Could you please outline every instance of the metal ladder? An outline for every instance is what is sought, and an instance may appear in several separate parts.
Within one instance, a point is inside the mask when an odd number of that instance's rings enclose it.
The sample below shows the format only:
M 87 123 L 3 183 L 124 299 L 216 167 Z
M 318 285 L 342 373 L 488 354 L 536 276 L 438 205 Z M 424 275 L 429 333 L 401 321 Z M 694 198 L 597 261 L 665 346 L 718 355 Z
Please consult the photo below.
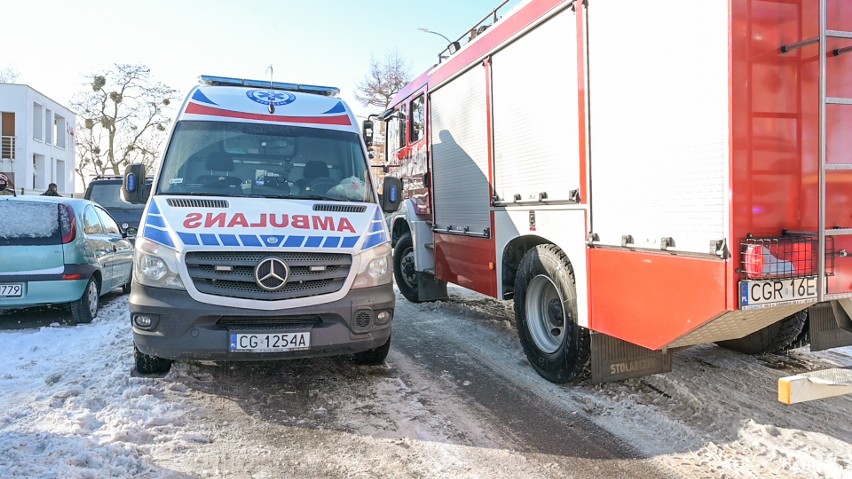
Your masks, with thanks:
M 852 98 L 827 97 L 827 75 L 829 55 L 835 57 L 843 53 L 852 52 L 852 46 L 828 50 L 828 38 L 847 39 L 852 39 L 852 32 L 827 29 L 827 5 L 829 0 L 820 0 L 819 25 L 819 34 L 812 38 L 781 47 L 782 54 L 814 43 L 819 43 L 819 95 L 820 99 L 819 112 L 819 200 L 818 228 L 819 260 L 817 282 L 818 302 L 827 300 L 848 297 L 849 293 L 830 293 L 826 291 L 826 246 L 828 236 L 852 236 L 852 228 L 826 228 L 826 176 L 829 171 L 852 171 L 852 163 L 827 163 L 827 105 L 852 105 Z

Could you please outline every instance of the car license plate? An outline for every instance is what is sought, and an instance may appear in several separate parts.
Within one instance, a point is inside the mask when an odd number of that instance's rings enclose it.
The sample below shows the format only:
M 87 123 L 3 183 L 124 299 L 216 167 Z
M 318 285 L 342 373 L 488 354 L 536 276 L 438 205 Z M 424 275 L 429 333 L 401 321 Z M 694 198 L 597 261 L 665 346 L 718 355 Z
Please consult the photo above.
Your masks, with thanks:
M 740 281 L 741 309 L 756 309 L 779 304 L 786 304 L 806 302 L 815 299 L 817 295 L 817 284 L 816 277 L 806 277 L 771 280 Z
M 14 283 L 8 284 L 0 284 L 0 297 L 21 297 L 23 293 L 23 285 L 20 283 Z
M 294 333 L 230 333 L 230 344 L 229 348 L 231 352 L 277 352 L 307 350 L 310 348 L 310 332 L 296 332 Z

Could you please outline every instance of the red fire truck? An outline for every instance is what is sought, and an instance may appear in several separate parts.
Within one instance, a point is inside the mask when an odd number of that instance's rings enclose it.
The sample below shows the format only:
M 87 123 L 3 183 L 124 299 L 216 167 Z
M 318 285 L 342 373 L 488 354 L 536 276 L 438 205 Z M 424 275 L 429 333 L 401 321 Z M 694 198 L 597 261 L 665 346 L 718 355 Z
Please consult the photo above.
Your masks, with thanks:
M 809 335 L 812 351 L 852 344 L 852 170 L 852 2 L 841 0 L 662 0 L 650 3 L 627 0 L 526 0 L 505 13 L 498 7 L 439 55 L 439 63 L 405 86 L 379 118 L 386 123 L 387 173 L 402 180 L 403 204 L 391 219 L 395 277 L 401 293 L 413 302 L 445 299 L 447 282 L 514 302 L 519 341 L 538 374 L 555 383 L 571 382 L 591 374 L 593 381 L 615 380 L 671 370 L 671 351 L 707 342 L 750 354 L 784 350 Z

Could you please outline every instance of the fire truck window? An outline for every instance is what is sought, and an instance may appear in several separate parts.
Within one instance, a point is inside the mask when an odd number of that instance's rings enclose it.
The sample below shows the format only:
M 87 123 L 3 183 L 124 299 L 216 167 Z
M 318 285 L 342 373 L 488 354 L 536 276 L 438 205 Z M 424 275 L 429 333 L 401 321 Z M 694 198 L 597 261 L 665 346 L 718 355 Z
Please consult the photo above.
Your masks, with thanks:
M 389 151 L 397 151 L 405 145 L 404 125 L 404 121 L 401 120 L 401 115 L 395 115 L 388 121 L 387 132 Z
M 424 96 L 417 97 L 411 104 L 410 115 L 410 125 L 411 129 L 410 136 L 410 142 L 413 143 L 424 138 L 425 107 L 424 109 Z
M 400 147 L 404 146 L 408 143 L 406 141 L 407 123 L 408 113 L 405 105 L 401 105 L 399 112 L 399 143 Z

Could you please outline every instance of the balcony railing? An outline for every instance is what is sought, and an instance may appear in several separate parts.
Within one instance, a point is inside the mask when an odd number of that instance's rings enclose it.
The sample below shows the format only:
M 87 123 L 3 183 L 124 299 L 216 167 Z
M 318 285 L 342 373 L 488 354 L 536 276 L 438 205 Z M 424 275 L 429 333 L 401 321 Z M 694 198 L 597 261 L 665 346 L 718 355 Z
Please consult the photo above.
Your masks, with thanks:
M 16 144 L 16 136 L 2 136 L 0 139 L 0 159 L 4 159 L 15 160 Z

